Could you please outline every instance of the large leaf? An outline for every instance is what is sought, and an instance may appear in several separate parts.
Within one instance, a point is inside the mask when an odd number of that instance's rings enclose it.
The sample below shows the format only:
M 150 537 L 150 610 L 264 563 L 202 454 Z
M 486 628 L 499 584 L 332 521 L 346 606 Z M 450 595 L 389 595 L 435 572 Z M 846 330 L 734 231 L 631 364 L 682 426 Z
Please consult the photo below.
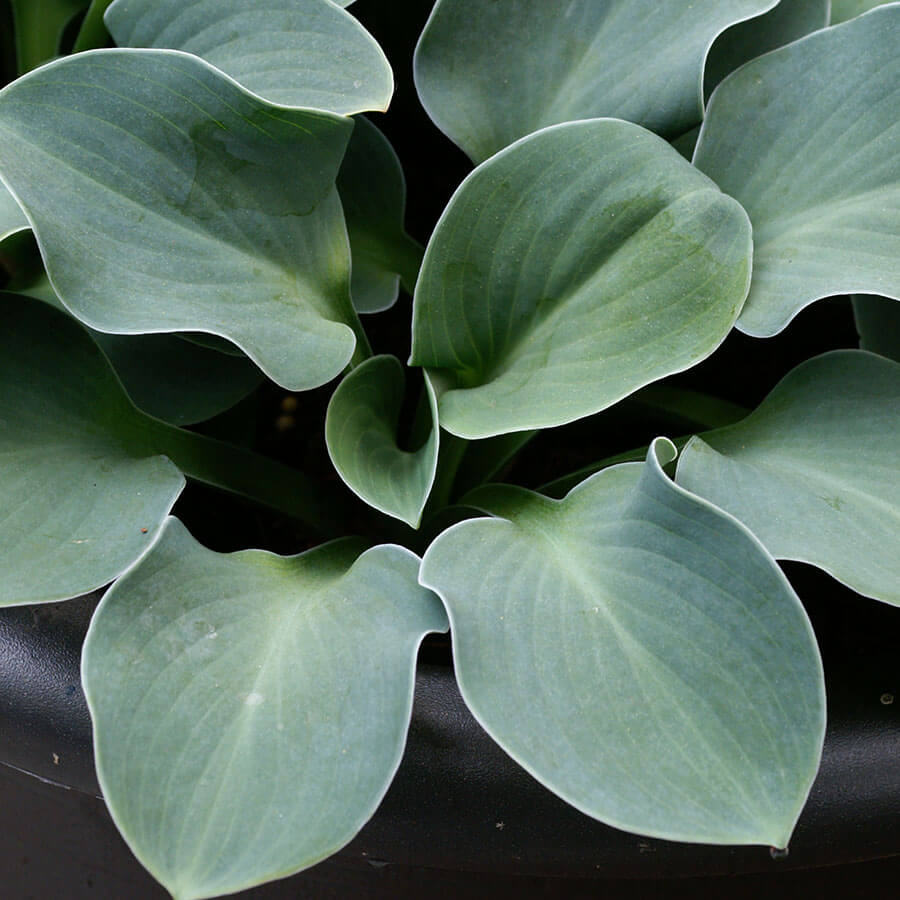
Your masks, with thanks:
M 891 1 L 889 0 L 831 0 L 831 16 L 830 20 L 832 24 L 838 24 L 860 15 L 865 12 Z
M 358 321 L 350 300 L 347 238 L 334 181 L 353 123 L 331 114 L 277 108 L 259 101 L 196 57 L 176 51 L 100 50 L 56 61 L 18 80 L 0 92 L 0 171 L 32 221 L 51 281 L 66 307 L 93 329 L 119 333 L 199 331 L 226 337 L 244 350 L 270 377 L 289 389 L 302 390 L 327 382 L 344 368 L 354 351 Z
M 179 49 L 200 56 L 262 98 L 281 105 L 327 110 L 347 115 L 367 110 L 386 110 L 393 91 L 393 77 L 389 63 L 371 35 L 349 14 L 327 0 L 186 0 L 114 0 L 103 18 L 118 46 Z
M 702 76 L 705 57 L 715 37 L 729 25 L 771 9 L 777 0 L 585 0 L 570 0 L 566 4 L 512 0 L 438 0 L 417 47 L 414 66 L 416 85 L 423 104 L 434 122 L 477 163 L 523 136 L 551 124 L 608 115 L 632 121 L 671 138 L 698 124 L 702 116 Z
M 748 289 L 751 249 L 750 227 L 744 211 L 661 139 L 634 124 L 602 118 L 554 126 L 522 140 L 477 168 L 462 184 L 445 211 L 429 243 L 415 292 L 412 363 L 429 367 L 439 389 L 441 427 L 468 439 L 561 424 L 603 409 L 647 383 L 697 363 L 716 348 L 734 323 Z
M 380 546 L 361 555 L 354 540 L 342 540 L 287 558 L 252 550 L 223 556 L 200 547 L 177 520 L 171 519 L 154 551 L 106 594 L 93 619 L 84 648 L 83 681 L 93 720 L 98 775 L 110 812 L 135 854 L 177 900 L 230 893 L 313 865 L 348 842 L 375 810 L 400 763 L 411 711 L 416 650 L 425 633 L 448 627 L 438 599 L 417 585 L 418 558 L 400 547 Z
M 29 228 L 29 223 L 17 201 L 0 181 L 0 241 L 4 240 L 11 235 Z
M 395 357 L 379 356 L 368 360 L 345 377 L 334 393 L 328 406 L 325 431 L 328 453 L 341 478 L 358 496 L 377 509 L 417 528 L 434 480 L 438 457 L 439 441 L 436 401 L 432 387 L 426 378 L 431 424 L 426 442 L 414 451 L 407 451 L 398 445 L 397 427 L 403 403 L 405 383 L 403 367 Z
M 797 367 L 782 380 L 754 413 L 738 424 L 695 437 L 685 449 L 678 468 L 677 482 L 735 515 L 755 533 L 775 558 L 798 560 L 818 566 L 858 592 L 900 606 L 900 468 L 897 449 L 900 442 L 900 364 L 864 351 L 842 350 L 816 357 Z
M 737 326 L 750 335 L 769 336 L 783 329 L 798 311 L 816 299 L 842 293 L 858 292 L 900 297 L 900 53 L 900 3 L 875 10 L 843 25 L 820 31 L 747 64 L 721 84 L 711 99 L 693 162 L 746 207 L 754 229 L 754 273 L 749 297 Z
M 706 62 L 704 78 L 704 93 L 707 99 L 716 86 L 723 78 L 749 60 L 827 26 L 829 22 L 829 0 L 780 0 L 777 6 L 763 15 L 737 24 L 729 28 L 718 37 L 709 52 Z
M 422 247 L 406 234 L 403 224 L 406 198 L 405 178 L 398 158 L 390 144 L 377 128 L 363 117 L 358 117 L 337 180 L 337 184 L 345 215 L 351 248 L 352 266 L 351 291 L 355 308 L 361 313 L 374 313 L 388 308 L 396 301 L 401 280 L 408 292 L 413 293 L 422 254 Z
M 512 486 L 483 488 L 466 499 L 499 517 L 464 521 L 440 535 L 425 554 L 419 580 L 440 594 L 450 614 L 456 675 L 468 706 L 495 740 L 541 782 L 580 810 L 619 828 L 663 838 L 710 843 L 786 845 L 817 769 L 825 723 L 822 671 L 812 631 L 799 602 L 780 570 L 754 537 L 735 519 L 671 483 L 659 467 L 675 455 L 671 443 L 657 440 L 645 463 L 620 464 L 596 474 L 558 502 Z
M 37 301 L 4 294 L 2 301 L 4 326 L 0 333 L 0 461 L 0 606 L 61 600 L 79 595 L 110 582 L 147 549 L 184 485 L 184 477 L 167 458 L 149 453 L 133 439 L 140 415 L 129 403 L 102 353 L 77 323 Z
M 893 299 L 867 295 L 856 295 L 851 298 L 856 327 L 860 338 L 859 345 L 861 349 L 870 351 L 900 362 L 900 303 Z

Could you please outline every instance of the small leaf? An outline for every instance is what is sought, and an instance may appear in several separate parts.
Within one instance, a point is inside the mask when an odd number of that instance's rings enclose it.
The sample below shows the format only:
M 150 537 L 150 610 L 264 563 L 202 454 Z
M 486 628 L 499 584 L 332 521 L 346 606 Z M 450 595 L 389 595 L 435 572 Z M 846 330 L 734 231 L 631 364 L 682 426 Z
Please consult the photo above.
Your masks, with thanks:
M 731 72 L 750 60 L 829 25 L 829 0 L 780 0 L 779 4 L 764 14 L 732 26 L 719 35 L 709 52 L 706 60 L 704 80 L 704 95 L 708 99 L 716 85 Z
M 331 114 L 275 108 L 248 94 L 199 58 L 175 51 L 98 50 L 52 62 L 0 91 L 0 170 L 33 223 L 51 282 L 68 310 L 96 330 L 127 334 L 198 331 L 229 338 L 280 385 L 295 391 L 319 386 L 337 375 L 351 359 L 358 336 L 364 340 L 350 300 L 347 238 L 334 181 L 353 123 Z
M 424 557 L 419 581 L 441 595 L 450 615 L 456 676 L 466 703 L 491 736 L 532 775 L 576 808 L 615 827 L 660 838 L 709 843 L 786 845 L 816 773 L 825 726 L 823 676 L 812 630 L 795 593 L 758 541 L 735 519 L 671 483 L 659 466 L 675 457 L 671 443 L 658 439 L 644 463 L 621 464 L 598 473 L 557 502 L 517 487 L 493 486 L 474 492 L 465 502 L 491 511 L 500 518 L 463 521 L 437 538 Z
M 0 472 L 0 606 L 62 600 L 83 594 L 110 582 L 147 550 L 184 485 L 184 477 L 167 458 L 147 452 L 134 438 L 141 416 L 129 403 L 101 351 L 77 323 L 40 302 L 3 294 L 4 327 L 0 333 L 0 451 L 4 463 Z
M 475 438 L 562 424 L 602 410 L 650 382 L 698 363 L 720 344 L 737 317 L 748 287 L 751 250 L 750 226 L 743 210 L 661 139 L 634 124 L 602 118 L 554 126 L 523 139 L 478 167 L 461 185 L 442 216 L 427 248 L 414 300 L 412 364 L 428 367 L 438 389 L 441 426 L 460 437 Z
M 284 106 L 318 109 L 348 115 L 368 110 L 387 110 L 393 90 L 393 77 L 389 63 L 377 43 L 355 18 L 327 0 L 234 0 L 115 0 L 104 15 L 105 23 L 119 46 L 182 50 L 201 57 L 265 100 Z
M 256 549 L 222 556 L 198 545 L 178 521 L 171 518 L 153 552 L 106 594 L 93 619 L 84 648 L 82 673 L 93 721 L 98 778 L 114 820 L 139 860 L 179 900 L 231 893 L 311 866 L 346 844 L 375 811 L 400 762 L 411 712 L 416 651 L 425 633 L 448 628 L 438 599 L 415 583 L 419 559 L 401 547 L 379 546 L 360 555 L 356 540 L 335 541 L 295 557 L 279 557 Z
M 611 116 L 633 121 L 671 139 L 699 123 L 702 117 L 702 79 L 704 60 L 714 38 L 728 26 L 772 8 L 778 0 L 608 0 L 568 0 L 567 4 L 505 0 L 437 0 L 416 50 L 414 66 L 416 84 L 422 103 L 434 122 L 477 163 L 527 134 L 547 126 L 577 119 Z
M 841 26 L 820 31 L 750 62 L 722 82 L 711 99 L 694 158 L 695 164 L 744 205 L 754 226 L 753 282 L 737 328 L 753 336 L 769 336 L 781 331 L 800 310 L 821 297 L 854 292 L 879 294 L 900 298 L 900 58 L 900 3 L 874 10 Z
M 13 234 L 30 228 L 29 222 L 15 198 L 0 181 L 0 242 Z
M 337 180 L 349 236 L 352 261 L 351 292 L 355 308 L 362 313 L 375 313 L 389 308 L 396 301 L 401 280 L 409 293 L 413 292 L 423 251 L 419 244 L 407 235 L 403 225 L 406 197 L 406 184 L 400 162 L 389 142 L 371 122 L 360 116 L 355 119 L 355 126 Z
M 878 6 L 883 5 L 891 0 L 831 0 L 831 24 L 838 24 L 858 16 Z
M 332 395 L 326 415 L 326 439 L 329 455 L 338 473 L 351 490 L 376 509 L 417 528 L 436 473 L 439 444 L 436 397 L 427 378 L 425 384 L 430 412 L 431 426 L 425 443 L 412 453 L 398 447 L 397 428 L 403 402 L 405 382 L 403 367 L 395 357 L 379 356 L 366 361 L 346 376 Z
M 839 350 L 810 359 L 790 372 L 751 415 L 737 424 L 693 438 L 685 448 L 678 469 L 677 482 L 740 518 L 759 538 L 773 556 L 815 564 L 861 594 L 900 606 L 900 483 L 897 448 L 900 443 L 900 364 L 863 351 Z
M 868 295 L 855 295 L 851 299 L 856 327 L 860 339 L 859 344 L 860 348 L 900 362 L 900 304 L 894 299 Z

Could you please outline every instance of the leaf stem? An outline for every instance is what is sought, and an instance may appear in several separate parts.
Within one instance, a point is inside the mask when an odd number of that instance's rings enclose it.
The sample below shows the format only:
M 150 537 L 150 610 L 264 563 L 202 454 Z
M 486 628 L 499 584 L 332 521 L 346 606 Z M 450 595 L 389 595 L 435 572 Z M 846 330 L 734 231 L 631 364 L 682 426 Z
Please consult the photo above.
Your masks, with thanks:
M 440 445 L 437 469 L 431 492 L 423 516 L 423 521 L 439 510 L 448 505 L 450 501 L 457 472 L 467 449 L 470 441 L 443 431 L 440 438 Z
M 645 460 L 650 445 L 648 444 L 622 453 L 607 457 L 575 471 L 546 483 L 537 488 L 538 492 L 554 498 L 561 498 L 582 481 L 599 471 L 611 466 L 626 462 L 636 462 Z M 690 434 L 671 439 L 679 453 L 692 436 Z
M 424 255 L 424 248 L 414 239 L 404 232 L 402 241 L 398 241 L 393 247 L 395 261 L 398 266 L 401 283 L 403 288 L 408 294 L 413 295 Z
M 106 47 L 110 44 L 111 38 L 103 22 L 103 15 L 113 0 L 92 0 L 81 26 L 73 46 L 73 53 L 81 52 L 93 49 Z
M 652 384 L 640 390 L 628 398 L 628 402 L 676 416 L 703 429 L 710 429 L 732 424 L 746 417 L 751 411 L 745 407 L 703 392 L 662 384 Z
M 249 450 L 151 419 L 146 418 L 136 440 L 145 452 L 148 445 L 156 452 L 166 455 L 189 478 L 254 501 L 298 520 L 323 537 L 341 536 L 353 532 L 351 502 L 342 489 L 313 479 L 297 470 Z

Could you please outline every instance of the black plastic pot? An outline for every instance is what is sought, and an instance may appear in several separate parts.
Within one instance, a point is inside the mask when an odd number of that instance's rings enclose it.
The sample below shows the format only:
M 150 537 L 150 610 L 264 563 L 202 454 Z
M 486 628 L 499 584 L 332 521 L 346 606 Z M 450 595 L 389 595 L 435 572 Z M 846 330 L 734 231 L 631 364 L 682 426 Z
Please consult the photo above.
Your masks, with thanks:
M 795 565 L 790 574 L 801 581 L 823 652 L 829 691 L 829 727 L 821 770 L 786 857 L 775 860 L 766 848 L 721 848 L 649 840 L 605 827 L 564 804 L 514 764 L 481 729 L 461 702 L 450 667 L 425 661 L 435 653 L 423 653 L 406 756 L 395 781 L 376 816 L 347 848 L 330 860 L 296 877 L 242 894 L 247 897 L 403 897 L 436 896 L 605 897 L 787 896 L 800 890 L 817 897 L 893 897 L 900 868 L 900 674 L 897 652 L 900 620 L 896 610 L 855 596 L 817 573 Z M 103 806 L 93 770 L 88 716 L 79 684 L 79 648 L 97 597 L 88 597 L 67 603 L 0 610 L 0 762 L 0 821 L 5 836 L 0 854 L 4 898 L 165 897 L 120 840 Z

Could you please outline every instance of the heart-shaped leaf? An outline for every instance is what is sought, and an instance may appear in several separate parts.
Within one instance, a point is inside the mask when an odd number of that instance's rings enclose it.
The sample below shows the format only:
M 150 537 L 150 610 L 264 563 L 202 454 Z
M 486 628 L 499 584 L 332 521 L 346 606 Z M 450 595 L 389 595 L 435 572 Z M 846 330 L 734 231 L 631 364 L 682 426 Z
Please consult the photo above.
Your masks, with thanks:
M 2 295 L 4 326 L 0 333 L 0 507 L 0 606 L 63 600 L 85 593 L 113 580 L 147 549 L 184 485 L 184 477 L 167 458 L 149 453 L 134 440 L 140 415 L 128 401 L 101 351 L 76 322 L 35 300 Z
M 577 119 L 611 116 L 633 121 L 667 137 L 675 137 L 699 123 L 702 117 L 702 79 L 704 60 L 715 37 L 730 25 L 773 8 L 777 0 L 595 0 L 568 0 L 566 4 L 512 0 L 438 0 L 419 42 L 414 61 L 415 82 L 422 102 L 434 122 L 477 163 L 523 136 L 547 126 Z
M 373 507 L 417 528 L 436 473 L 439 444 L 436 397 L 429 381 L 425 381 L 431 424 L 425 443 L 413 452 L 398 447 L 397 428 L 404 397 L 405 381 L 403 367 L 394 356 L 378 356 L 366 361 L 345 377 L 333 394 L 328 406 L 325 430 L 329 456 L 344 482 L 359 496 Z
M 23 230 L 27 230 L 30 226 L 24 213 L 14 197 L 0 181 L 0 241 L 4 240 L 11 235 Z
M 900 305 L 894 299 L 867 295 L 856 295 L 851 298 L 856 327 L 860 338 L 859 345 L 861 349 L 867 350 L 900 362 Z
M 441 426 L 461 437 L 480 438 L 507 432 L 558 425 L 600 411 L 648 383 L 696 364 L 719 345 L 735 321 L 748 288 L 751 252 L 750 227 L 743 209 L 659 138 L 634 124 L 601 118 L 554 126 L 521 140 L 477 168 L 461 185 L 443 215 L 428 246 L 414 297 L 412 364 L 428 367 L 438 388 Z
M 827 26 L 829 22 L 829 0 L 780 0 L 777 6 L 760 16 L 736 24 L 719 35 L 709 52 L 706 61 L 704 79 L 704 94 L 707 99 L 720 81 L 747 61 Z
M 831 0 L 831 16 L 830 20 L 832 24 L 838 24 L 860 15 L 865 12 L 889 2 L 891 0 Z
M 871 293 L 900 298 L 900 53 L 900 3 L 876 9 L 843 25 L 821 31 L 750 62 L 721 83 L 711 99 L 693 162 L 746 207 L 754 228 L 753 283 L 737 327 L 751 335 L 766 336 L 780 332 L 800 310 L 817 299 L 841 293 Z
M 739 423 L 693 438 L 686 447 L 678 467 L 677 482 L 735 515 L 752 530 L 775 558 L 798 560 L 818 566 L 858 592 L 900 606 L 900 472 L 897 448 L 900 442 L 900 364 L 864 351 L 840 350 L 807 360 L 787 375 L 752 414 Z
M 88 325 L 102 331 L 131 334 L 196 330 L 226 337 L 244 350 L 270 377 L 291 390 L 319 386 L 339 374 L 353 354 L 359 324 L 350 300 L 347 239 L 334 181 L 353 124 L 332 114 L 276 108 L 251 96 L 204 61 L 179 51 L 99 50 L 59 60 L 23 77 L 0 92 L 0 171 L 31 218 L 51 281 L 66 307 Z
M 221 556 L 198 545 L 177 520 L 170 519 L 154 551 L 106 594 L 93 619 L 83 651 L 83 681 L 93 721 L 98 776 L 113 818 L 139 860 L 179 900 L 228 894 L 312 865 L 347 843 L 374 812 L 400 763 L 410 717 L 417 646 L 426 632 L 446 630 L 447 620 L 436 597 L 417 585 L 418 558 L 402 548 L 384 545 L 361 554 L 355 540 L 340 540 L 287 559 L 255 550 Z
M 501 517 L 464 521 L 440 535 L 425 554 L 419 580 L 441 595 L 450 615 L 456 676 L 467 705 L 493 738 L 535 777 L 578 809 L 616 827 L 656 837 L 721 844 L 757 843 L 785 847 L 816 772 L 825 726 L 823 674 L 811 627 L 791 586 L 758 541 L 735 519 L 673 484 L 659 467 L 675 455 L 671 443 L 657 441 L 645 463 L 620 464 L 596 474 L 558 502 L 519 488 L 493 486 L 475 492 L 466 500 Z
M 118 46 L 184 50 L 201 57 L 265 100 L 281 105 L 326 110 L 346 115 L 368 110 L 387 110 L 393 90 L 393 77 L 389 63 L 377 43 L 355 18 L 327 0 L 194 0 L 114 0 L 103 19 Z
M 422 255 L 422 247 L 405 233 L 403 224 L 406 198 L 405 179 L 399 160 L 389 142 L 373 124 L 363 117 L 358 117 L 336 181 L 343 206 L 350 242 L 352 262 L 351 292 L 355 308 L 362 313 L 372 313 L 386 310 L 397 300 L 400 281 L 409 293 L 413 292 Z

